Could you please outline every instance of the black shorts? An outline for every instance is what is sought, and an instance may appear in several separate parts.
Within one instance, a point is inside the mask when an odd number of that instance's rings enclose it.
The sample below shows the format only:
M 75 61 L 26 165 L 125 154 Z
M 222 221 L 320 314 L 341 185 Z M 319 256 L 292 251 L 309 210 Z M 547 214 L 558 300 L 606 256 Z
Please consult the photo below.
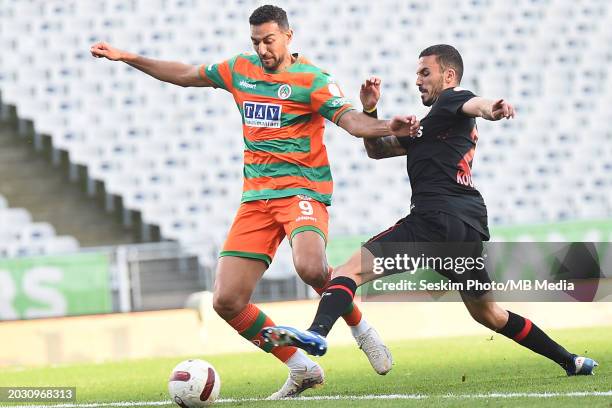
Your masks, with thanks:
M 376 257 L 392 258 L 397 256 L 400 251 L 415 257 L 422 255 L 446 259 L 450 257 L 455 259 L 460 257 L 475 259 L 482 256 L 483 242 L 483 237 L 481 233 L 457 217 L 440 211 L 413 212 L 388 229 L 371 238 L 364 246 Z M 453 282 L 462 283 L 463 287 L 467 289 L 467 282 L 471 280 L 486 284 L 492 282 L 485 267 L 473 267 L 453 269 L 446 267 L 448 263 L 431 269 L 433 269 Z M 460 292 L 473 297 L 479 297 L 488 292 L 488 290 L 464 290 Z M 384 271 L 381 276 L 385 276 L 403 271 Z

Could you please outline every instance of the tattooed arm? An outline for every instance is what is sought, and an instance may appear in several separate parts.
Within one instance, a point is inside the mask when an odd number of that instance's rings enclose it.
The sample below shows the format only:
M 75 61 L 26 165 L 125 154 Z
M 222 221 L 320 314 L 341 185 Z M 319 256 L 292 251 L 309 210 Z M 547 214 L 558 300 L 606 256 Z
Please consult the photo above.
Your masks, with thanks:
M 383 136 L 383 137 L 363 139 L 365 148 L 368 155 L 371 159 L 380 159 L 405 155 L 407 154 L 407 150 L 401 145 L 396 136 Z

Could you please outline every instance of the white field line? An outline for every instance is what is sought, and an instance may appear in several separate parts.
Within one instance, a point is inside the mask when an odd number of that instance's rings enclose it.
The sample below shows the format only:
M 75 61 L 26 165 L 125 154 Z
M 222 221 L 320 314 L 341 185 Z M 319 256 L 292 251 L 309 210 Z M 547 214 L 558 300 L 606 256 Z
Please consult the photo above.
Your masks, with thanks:
M 612 397 L 612 390 L 608 391 L 597 392 L 537 393 L 497 393 L 475 394 L 449 394 L 437 395 L 415 394 L 392 394 L 370 395 L 350 395 L 313 396 L 296 398 L 290 401 L 316 401 L 339 400 L 418 400 L 432 398 L 455 399 L 487 399 L 528 398 L 548 398 L 565 397 L 569 398 L 584 397 Z M 76 403 L 33 405 L 10 405 L 11 408 L 85 408 L 108 407 L 130 407 L 159 406 L 173 404 L 172 400 L 164 401 L 153 401 L 94 403 Z M 236 403 L 266 401 L 266 398 L 249 398 L 239 399 L 227 398 L 217 400 L 216 403 Z M 10 406 L 0 404 L 0 406 Z

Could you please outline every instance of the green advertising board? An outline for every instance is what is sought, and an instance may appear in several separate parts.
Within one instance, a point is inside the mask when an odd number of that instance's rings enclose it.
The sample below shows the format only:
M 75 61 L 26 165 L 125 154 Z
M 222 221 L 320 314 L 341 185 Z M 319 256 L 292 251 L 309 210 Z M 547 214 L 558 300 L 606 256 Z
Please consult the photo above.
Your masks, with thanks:
M 606 243 L 597 245 L 597 251 L 600 261 L 610 262 L 610 254 L 608 242 L 612 241 L 612 220 L 594 220 L 590 221 L 577 221 L 543 224 L 491 227 L 491 237 L 494 241 L 510 243 L 530 241 L 536 247 L 540 246 L 546 248 L 548 242 L 595 242 Z M 353 236 L 349 237 L 332 237 L 327 249 L 328 262 L 332 265 L 340 265 L 348 260 L 370 236 Z M 446 279 L 429 269 L 420 269 L 410 279 L 414 281 L 425 280 L 432 282 L 438 282 Z M 534 278 L 533 267 L 528 263 L 534 259 L 529 259 L 522 262 L 514 262 L 522 265 L 522 273 L 520 277 L 524 279 Z M 495 268 L 498 277 L 503 275 L 511 260 L 501 257 Z M 405 272 L 380 278 L 385 282 L 401 282 L 406 276 Z M 517 256 L 512 252 L 513 244 L 504 245 L 506 252 Z M 363 294 L 360 287 L 358 293 Z
M 545 224 L 541 224 L 491 227 L 491 238 L 496 241 L 511 242 L 529 241 L 538 242 L 607 242 L 612 241 L 612 220 L 590 220 L 588 221 L 575 221 Z M 335 266 L 346 262 L 353 253 L 357 251 L 362 243 L 368 240 L 372 236 L 353 236 L 349 237 L 331 237 L 327 250 L 328 262 Z
M 30 319 L 35 318 L 91 314 L 112 312 L 112 303 L 109 274 L 109 262 L 108 255 L 99 253 L 82 253 L 84 254 L 8 259 L 0 259 L 0 320 Z

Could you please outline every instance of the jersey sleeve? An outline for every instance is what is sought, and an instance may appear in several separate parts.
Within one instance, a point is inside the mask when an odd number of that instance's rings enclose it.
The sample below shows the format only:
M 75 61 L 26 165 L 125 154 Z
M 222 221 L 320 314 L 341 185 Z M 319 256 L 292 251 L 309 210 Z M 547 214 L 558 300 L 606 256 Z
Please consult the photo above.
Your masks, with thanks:
M 452 91 L 443 93 L 441 96 L 440 105 L 440 109 L 454 115 L 458 114 L 461 115 L 463 114 L 461 110 L 462 106 L 468 101 L 477 96 L 469 90 L 467 90 L 460 88 L 454 88 Z
M 201 78 L 207 79 L 213 83 L 215 88 L 220 88 L 232 92 L 232 68 L 236 58 L 235 57 L 225 61 L 208 65 L 201 64 L 198 72 Z
M 341 116 L 348 111 L 355 109 L 332 78 L 327 74 L 322 72 L 318 75 L 313 84 L 311 95 L 311 106 L 312 110 L 319 113 L 327 119 L 337 124 Z

